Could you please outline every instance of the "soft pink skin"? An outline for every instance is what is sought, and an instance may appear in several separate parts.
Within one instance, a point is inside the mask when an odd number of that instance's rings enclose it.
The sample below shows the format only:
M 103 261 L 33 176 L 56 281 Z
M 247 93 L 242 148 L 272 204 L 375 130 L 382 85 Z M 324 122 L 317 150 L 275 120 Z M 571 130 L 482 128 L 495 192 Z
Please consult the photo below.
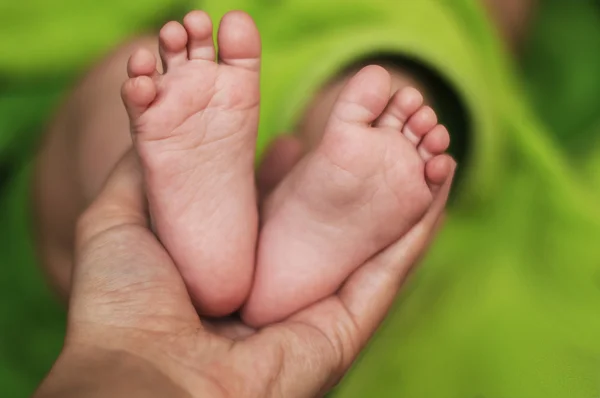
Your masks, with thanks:
M 435 113 L 422 105 L 423 97 L 415 89 L 405 89 L 390 98 L 391 78 L 382 67 L 366 67 L 352 79 L 340 96 L 320 145 L 300 162 L 267 201 L 259 244 L 256 275 L 251 289 L 257 228 L 257 215 L 253 169 L 259 98 L 260 41 L 254 22 L 245 13 L 233 12 L 224 17 L 219 32 L 220 61 L 216 64 L 211 21 L 205 13 L 196 11 L 186 15 L 183 26 L 173 21 L 164 26 L 160 35 L 160 51 L 165 73 L 157 73 L 153 53 L 142 50 L 132 56 L 128 66 L 129 80 L 124 84 L 122 94 L 130 119 L 134 144 L 142 164 L 151 214 L 157 234 L 175 261 L 199 310 L 203 315 L 220 316 L 234 312 L 248 299 L 241 313 L 247 324 L 258 326 L 278 321 L 334 292 L 359 265 L 400 237 L 421 218 L 429 206 L 435 192 L 450 173 L 452 159 L 441 155 L 450 142 L 446 129 L 438 125 Z
M 199 310 L 203 315 L 214 316 L 226 315 L 238 309 L 246 298 L 251 287 L 257 231 L 257 215 L 254 179 L 254 156 L 259 108 L 260 37 L 252 19 L 243 12 L 231 12 L 223 18 L 218 33 L 219 59 L 216 63 L 211 20 L 205 12 L 193 11 L 184 18 L 183 25 L 171 21 L 162 28 L 159 41 L 164 73 L 157 73 L 155 57 L 149 50 L 140 50 L 131 57 L 128 67 L 130 79 L 123 85 L 122 96 L 130 118 L 134 145 L 142 164 L 152 220 L 158 236 L 176 263 Z
M 390 98 L 391 78 L 385 69 L 371 65 L 360 71 L 348 84 L 340 96 L 320 145 L 302 160 L 272 195 L 265 206 L 264 226 L 260 234 L 256 274 L 251 294 L 242 311 L 243 320 L 250 325 L 259 326 L 279 321 L 336 291 L 355 269 L 408 231 L 426 212 L 436 191 L 451 172 L 452 160 L 442 153 L 449 147 L 448 131 L 437 123 L 437 117 L 431 108 L 423 106 L 423 98 L 419 92 L 410 88 L 402 90 Z

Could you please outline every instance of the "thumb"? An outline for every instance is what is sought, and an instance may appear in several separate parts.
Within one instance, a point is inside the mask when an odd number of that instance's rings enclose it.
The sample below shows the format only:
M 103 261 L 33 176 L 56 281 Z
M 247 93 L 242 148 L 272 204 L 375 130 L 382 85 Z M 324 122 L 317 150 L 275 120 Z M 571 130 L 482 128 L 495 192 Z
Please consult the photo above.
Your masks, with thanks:
M 182 279 L 170 257 L 149 228 L 140 167 L 135 153 L 131 152 L 124 156 L 111 175 L 97 199 L 80 218 L 77 231 L 74 274 L 69 313 L 69 337 L 85 335 L 90 331 L 80 325 L 108 325 L 123 330 L 132 329 L 168 332 L 179 324 L 195 324 L 199 321 Z
M 79 219 L 76 232 L 76 247 L 82 247 L 96 236 L 120 225 L 136 225 L 142 227 L 148 227 L 147 207 L 143 190 L 141 168 L 135 152 L 129 151 L 124 156 L 112 172 L 100 194 Z

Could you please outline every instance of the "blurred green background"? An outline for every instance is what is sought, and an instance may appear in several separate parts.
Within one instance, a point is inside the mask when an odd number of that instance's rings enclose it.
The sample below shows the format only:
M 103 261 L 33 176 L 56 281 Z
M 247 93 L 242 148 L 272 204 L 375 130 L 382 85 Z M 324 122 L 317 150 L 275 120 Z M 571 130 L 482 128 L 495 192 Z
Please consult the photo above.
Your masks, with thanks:
M 31 232 L 17 220 L 27 217 L 28 206 L 9 194 L 16 176 L 28 165 L 45 124 L 62 97 L 86 69 L 121 41 L 155 28 L 197 5 L 219 15 L 231 8 L 245 8 L 255 17 L 265 37 L 265 50 L 273 54 L 279 46 L 293 53 L 297 42 L 286 42 L 288 36 L 301 42 L 303 32 L 318 28 L 320 35 L 327 35 L 327 27 L 363 25 L 393 24 L 418 33 L 411 38 L 414 48 L 401 55 L 423 67 L 461 103 L 445 116 L 457 143 L 461 172 L 445 229 L 420 270 L 411 278 L 386 324 L 335 395 L 346 397 L 567 398 L 600 397 L 600 123 L 600 1 L 541 0 L 527 44 L 516 62 L 502 52 L 489 22 L 475 0 L 346 1 L 254 0 L 207 1 L 145 0 L 93 2 L 69 0 L 26 0 L 19 2 L 3 0 L 0 4 L 0 248 L 0 396 L 27 397 L 47 372 L 61 347 L 65 316 L 35 265 L 34 250 L 23 238 Z M 274 92 L 286 74 L 265 78 L 268 92 Z M 297 21 L 294 32 L 276 37 L 285 21 Z M 365 21 L 356 22 L 356 15 L 365 15 Z M 466 113 L 460 117 L 453 113 L 458 108 Z M 352 13 L 365 7 L 370 13 Z M 311 63 L 321 61 L 318 52 Z

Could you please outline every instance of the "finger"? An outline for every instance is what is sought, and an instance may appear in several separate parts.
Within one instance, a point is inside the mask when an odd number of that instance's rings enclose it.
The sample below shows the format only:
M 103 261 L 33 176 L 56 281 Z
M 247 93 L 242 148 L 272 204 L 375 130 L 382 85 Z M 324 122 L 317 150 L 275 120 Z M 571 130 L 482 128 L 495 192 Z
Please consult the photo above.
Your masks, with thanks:
M 367 342 L 385 317 L 408 274 L 428 248 L 443 222 L 445 205 L 451 188 L 455 165 L 453 164 L 453 171 L 439 191 L 427 213 L 420 222 L 407 233 L 404 237 L 369 261 L 352 275 L 338 293 L 338 297 L 356 326 L 357 339 L 363 344 Z
M 275 188 L 292 169 L 303 155 L 303 149 L 300 140 L 295 137 L 289 136 L 284 136 L 275 140 L 268 148 L 262 161 L 257 173 L 257 185 L 259 196 L 259 201 L 261 201 L 272 192 Z

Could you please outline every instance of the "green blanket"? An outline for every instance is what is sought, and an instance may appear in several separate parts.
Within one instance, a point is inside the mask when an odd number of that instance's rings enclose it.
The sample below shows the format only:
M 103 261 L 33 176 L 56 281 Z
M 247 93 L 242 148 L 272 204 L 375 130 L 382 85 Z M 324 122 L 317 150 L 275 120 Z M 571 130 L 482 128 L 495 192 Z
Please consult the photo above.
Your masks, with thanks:
M 600 73 L 600 12 L 594 0 L 571 1 L 545 0 L 522 69 L 517 69 L 503 53 L 489 23 L 476 0 L 213 0 L 200 3 L 172 0 L 141 0 L 96 2 L 30 0 L 26 3 L 0 3 L 0 167 L 6 177 L 0 196 L 0 264 L 3 268 L 0 292 L 0 380 L 3 396 L 20 397 L 31 393 L 60 350 L 65 315 L 51 297 L 36 266 L 29 230 L 28 185 L 30 174 L 27 166 L 45 120 L 79 74 L 116 44 L 197 6 L 218 17 L 231 8 L 244 8 L 255 17 L 264 39 L 263 94 L 259 151 L 280 131 L 291 131 L 314 92 L 343 67 L 362 58 L 383 54 L 398 55 L 424 66 L 453 91 L 469 118 L 464 130 L 452 133 L 468 136 L 469 151 L 461 163 L 461 176 L 445 230 L 423 265 L 407 285 L 392 314 L 368 350 L 335 393 L 343 397 L 529 398 L 533 397 L 590 398 L 600 395 L 600 244 L 600 212 L 596 205 L 600 196 Z

